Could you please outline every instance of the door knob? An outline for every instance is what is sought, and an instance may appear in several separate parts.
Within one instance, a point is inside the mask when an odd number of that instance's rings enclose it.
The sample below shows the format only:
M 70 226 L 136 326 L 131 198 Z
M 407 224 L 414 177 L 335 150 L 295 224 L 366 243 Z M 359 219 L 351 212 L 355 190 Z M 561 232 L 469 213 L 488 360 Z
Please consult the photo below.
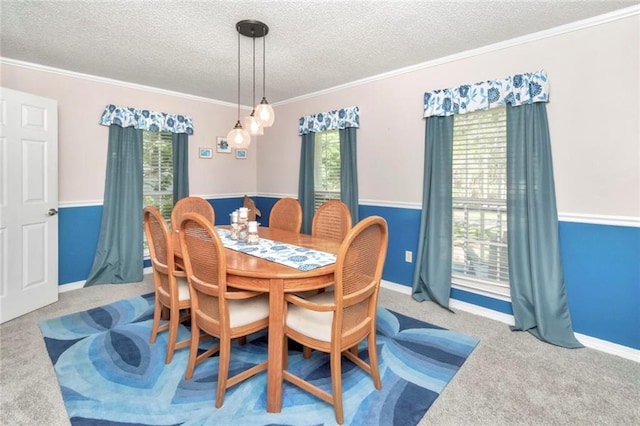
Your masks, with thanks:
M 49 216 L 53 216 L 57 214 L 59 212 L 56 209 L 52 208 L 50 209 L 49 209 L 47 213 Z

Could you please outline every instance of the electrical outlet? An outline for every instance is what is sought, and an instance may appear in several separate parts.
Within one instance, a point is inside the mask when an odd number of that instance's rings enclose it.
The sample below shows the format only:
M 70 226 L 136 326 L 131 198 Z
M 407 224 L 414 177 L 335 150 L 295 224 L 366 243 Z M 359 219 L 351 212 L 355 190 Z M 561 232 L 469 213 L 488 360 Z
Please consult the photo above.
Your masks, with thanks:
M 405 251 L 405 262 L 410 263 L 412 263 L 412 251 Z

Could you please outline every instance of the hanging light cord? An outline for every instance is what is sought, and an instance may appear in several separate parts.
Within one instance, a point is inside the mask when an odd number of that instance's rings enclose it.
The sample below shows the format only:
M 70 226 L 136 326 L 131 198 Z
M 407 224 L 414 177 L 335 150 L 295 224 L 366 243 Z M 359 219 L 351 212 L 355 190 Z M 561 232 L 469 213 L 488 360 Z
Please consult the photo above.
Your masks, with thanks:
M 253 46 L 253 101 L 253 107 L 255 110 L 255 35 L 252 30 Z
M 266 58 L 265 60 L 266 54 L 266 43 L 265 38 L 266 40 L 266 34 L 262 36 L 263 40 L 263 98 L 265 98 L 265 87 L 266 85 L 265 80 Z M 254 55 L 255 57 L 255 52 Z
M 238 121 L 239 123 L 240 117 L 240 32 L 238 32 L 238 107 L 237 111 Z

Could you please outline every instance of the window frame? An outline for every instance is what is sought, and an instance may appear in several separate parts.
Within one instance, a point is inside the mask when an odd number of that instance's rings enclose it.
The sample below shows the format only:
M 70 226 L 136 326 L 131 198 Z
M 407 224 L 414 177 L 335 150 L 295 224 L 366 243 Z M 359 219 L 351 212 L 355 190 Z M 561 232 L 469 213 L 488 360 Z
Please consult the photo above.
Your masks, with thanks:
M 452 151 L 452 266 L 451 277 L 452 287 L 495 298 L 510 301 L 507 243 L 506 158 L 506 108 L 502 106 L 494 109 L 470 113 L 463 116 L 454 115 L 454 137 Z M 484 169 L 489 160 L 494 167 L 491 174 L 475 174 L 474 177 L 482 176 L 482 184 L 470 177 L 477 163 Z M 471 275 L 469 271 L 480 269 L 485 277 Z M 469 191 L 484 193 L 482 196 L 470 196 Z M 475 233 L 475 238 L 468 233 L 471 228 Z M 464 149 L 476 143 L 472 150 Z M 464 233 L 465 237 L 459 238 L 460 230 Z M 475 155 L 477 162 L 468 160 Z M 493 220 L 486 220 L 486 216 L 493 216 Z M 476 254 L 475 249 L 481 250 L 481 255 Z M 497 175 L 496 169 L 505 172 Z M 478 138 L 477 132 L 485 133 Z M 463 263 L 454 261 L 463 258 Z M 456 219 L 462 214 L 463 220 Z M 458 273 L 461 269 L 468 273 Z M 506 272 L 506 281 L 499 277 L 504 277 Z M 490 279 L 491 274 L 497 279 Z M 474 264 L 473 255 L 477 259 Z M 461 173 L 466 177 L 460 178 Z M 486 183 L 493 180 L 491 185 Z
M 335 129 L 315 133 L 314 166 L 314 213 L 318 207 L 327 201 L 341 199 L 340 178 L 341 173 L 340 158 L 340 141 L 339 130 Z M 326 170 L 324 166 L 324 156 L 329 148 L 335 151 L 336 147 L 338 158 L 337 167 L 334 166 L 331 170 Z M 321 182 L 328 174 L 333 174 L 334 186 L 337 171 L 337 178 L 338 190 L 326 190 L 327 183 Z M 331 144 L 331 147 L 327 147 L 326 144 Z
M 167 131 L 163 132 L 156 132 L 143 130 L 143 177 L 142 200 L 143 208 L 149 205 L 155 206 L 161 213 L 169 227 L 171 226 L 171 212 L 173 208 L 173 186 L 175 177 L 173 167 L 173 150 L 172 133 Z M 145 189 L 149 185 L 148 180 L 149 173 L 153 173 L 158 168 L 156 181 L 151 185 L 163 186 L 163 180 L 167 178 L 162 176 L 170 168 L 170 179 L 171 183 L 166 189 L 155 189 L 150 191 Z M 158 153 L 161 157 L 156 165 L 147 163 L 147 150 L 155 149 L 149 146 L 150 143 L 158 144 L 161 143 L 166 146 L 158 148 Z M 146 235 L 143 235 L 144 253 L 145 258 L 149 256 L 149 252 L 146 239 Z M 167 144 L 171 152 L 168 156 L 160 150 L 166 148 Z M 153 199 L 154 203 L 147 202 L 149 198 Z M 164 170 L 163 165 L 166 167 Z

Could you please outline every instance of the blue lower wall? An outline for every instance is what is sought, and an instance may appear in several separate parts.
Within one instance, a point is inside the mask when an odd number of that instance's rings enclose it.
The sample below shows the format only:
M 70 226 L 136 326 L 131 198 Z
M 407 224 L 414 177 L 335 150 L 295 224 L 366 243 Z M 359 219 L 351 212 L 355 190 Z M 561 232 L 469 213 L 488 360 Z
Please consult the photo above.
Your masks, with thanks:
M 418 237 L 421 211 L 416 209 L 412 209 L 372 206 L 363 205 L 359 207 L 359 213 L 360 219 L 376 215 L 385 218 L 388 224 L 389 240 L 387 254 L 383 274 L 383 280 L 405 285 L 411 286 L 413 281 L 414 263 L 409 263 L 405 261 L 405 251 L 411 251 L 415 262 L 418 245 Z
M 95 254 L 100 230 L 102 206 L 90 206 L 86 207 L 59 208 L 59 284 L 86 280 L 90 271 Z
M 640 350 L 640 228 L 565 222 L 561 222 L 559 227 L 565 282 L 574 329 L 577 332 Z
M 579 333 L 640 350 L 640 228 L 632 227 L 560 222 L 559 226 L 565 281 L 574 330 Z M 60 208 L 59 213 L 59 283 L 63 284 L 85 280 L 91 267 L 97 244 L 102 210 L 101 206 Z M 420 210 L 416 209 L 360 205 L 359 210 L 360 218 L 376 215 L 384 217 L 389 226 L 389 247 L 383 275 L 384 280 L 411 287 L 415 263 L 405 263 L 405 251 L 410 250 L 416 257 L 420 219 Z M 507 314 L 512 314 L 511 303 L 452 288 L 451 298 Z M 229 224 L 229 213 L 242 205 L 242 197 L 209 200 L 216 212 L 216 224 Z M 267 226 L 270 212 L 277 199 L 270 197 L 254 197 L 256 205 L 263 215 L 257 220 Z

